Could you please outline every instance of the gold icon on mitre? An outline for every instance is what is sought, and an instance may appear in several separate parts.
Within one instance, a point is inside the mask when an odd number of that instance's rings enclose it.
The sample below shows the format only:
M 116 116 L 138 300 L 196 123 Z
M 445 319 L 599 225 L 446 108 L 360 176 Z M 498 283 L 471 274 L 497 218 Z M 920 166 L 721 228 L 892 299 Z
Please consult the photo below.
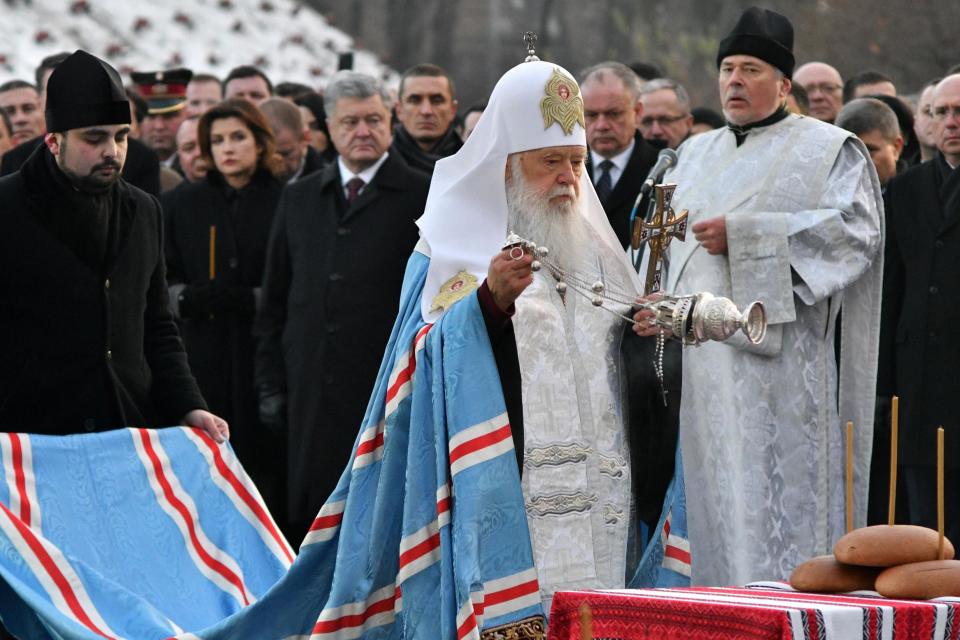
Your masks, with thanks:
M 440 291 L 433 299 L 432 304 L 431 313 L 435 312 L 448 310 L 457 302 L 478 288 L 478 282 L 476 276 L 464 270 L 460 270 L 457 274 L 448 280 L 440 287 Z
M 554 122 L 558 123 L 566 136 L 571 134 L 575 124 L 579 123 L 585 129 L 583 109 L 583 102 L 579 88 L 572 78 L 555 68 L 545 87 L 546 96 L 540 101 L 540 107 L 544 120 L 544 129 L 549 128 Z

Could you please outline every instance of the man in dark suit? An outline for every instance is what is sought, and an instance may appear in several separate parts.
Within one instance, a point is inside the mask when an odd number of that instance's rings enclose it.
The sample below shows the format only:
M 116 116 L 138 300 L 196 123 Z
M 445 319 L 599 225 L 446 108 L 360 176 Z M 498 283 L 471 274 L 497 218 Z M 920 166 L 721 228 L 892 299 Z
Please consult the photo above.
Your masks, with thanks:
M 935 472 L 936 428 L 945 427 L 946 461 L 946 488 L 957 488 L 960 474 L 960 418 L 953 403 L 960 392 L 960 376 L 956 375 L 960 352 L 960 232 L 960 73 L 943 79 L 934 90 L 932 106 L 938 155 L 933 159 L 912 168 L 889 181 L 885 195 L 887 236 L 885 252 L 880 361 L 878 386 L 881 400 L 897 394 L 901 398 L 899 462 L 905 487 L 910 522 L 935 528 L 937 520 Z M 960 498 L 948 489 L 945 502 L 946 536 L 955 540 L 960 534 Z
M 371 392 L 398 305 L 405 263 L 419 237 L 414 220 L 422 214 L 428 188 L 428 176 L 409 168 L 397 154 L 387 152 L 391 142 L 389 98 L 379 81 L 363 74 L 343 70 L 326 86 L 324 99 L 332 141 L 340 155 L 337 162 L 286 187 L 279 204 L 270 239 L 257 332 L 260 339 L 256 364 L 261 418 L 266 425 L 288 425 L 288 511 L 290 540 L 300 540 L 324 501 L 334 489 L 350 453 Z
M 584 113 L 589 154 L 588 171 L 611 225 L 624 248 L 630 243 L 630 214 L 642 184 L 657 158 L 657 151 L 643 139 L 638 129 L 643 110 L 640 100 L 641 82 L 630 68 L 618 62 L 602 62 L 581 73 L 581 91 L 584 101 Z M 663 353 L 663 386 L 656 375 L 653 363 L 659 360 L 656 337 L 624 340 L 623 353 L 631 413 L 628 426 L 630 432 L 631 450 L 635 502 L 640 519 L 650 527 L 655 526 L 669 481 L 672 477 L 680 407 L 681 359 L 680 344 L 675 341 L 665 342 Z M 647 203 L 645 198 L 636 212 L 638 217 L 644 218 Z
M 126 152 L 130 112 L 121 81 L 112 66 L 80 50 L 68 58 L 51 74 L 45 114 L 48 134 L 20 171 L 0 180 L 0 223 L 5 231 L 0 236 L 0 365 L 0 430 L 60 435 L 130 426 L 164 426 L 179 423 L 203 428 L 221 442 L 228 432 L 226 423 L 209 413 L 192 376 L 168 305 L 162 245 L 161 212 L 157 201 L 119 179 Z
M 618 62 L 603 62 L 581 72 L 581 90 L 584 102 L 584 112 L 589 153 L 588 171 L 611 225 L 622 245 L 626 248 L 630 239 L 629 217 L 636 198 L 649 170 L 656 161 L 657 152 L 637 131 L 643 108 L 640 102 L 640 80 L 630 68 Z M 646 211 L 640 209 L 637 214 L 642 217 Z
M 283 181 L 291 183 L 323 169 L 326 163 L 320 153 L 310 145 L 311 136 L 310 129 L 305 126 L 300 109 L 292 102 L 283 98 L 271 98 L 258 105 L 270 124 L 276 145 L 276 151 L 284 161 L 284 171 L 280 177 Z
M 904 148 L 904 139 L 895 112 L 883 102 L 874 98 L 858 98 L 846 104 L 838 114 L 835 125 L 854 133 L 866 146 L 876 169 L 881 188 L 885 190 L 887 183 L 898 173 L 901 154 Z

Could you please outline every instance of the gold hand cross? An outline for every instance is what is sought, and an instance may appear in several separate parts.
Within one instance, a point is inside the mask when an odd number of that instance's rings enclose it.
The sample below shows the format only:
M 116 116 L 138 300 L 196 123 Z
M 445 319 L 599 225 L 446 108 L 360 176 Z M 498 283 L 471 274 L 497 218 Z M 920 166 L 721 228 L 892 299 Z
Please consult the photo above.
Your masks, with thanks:
M 673 238 L 683 241 L 686 235 L 688 211 L 684 210 L 677 216 L 670 205 L 677 184 L 662 184 L 654 186 L 656 201 L 655 212 L 650 224 L 638 217 L 634 225 L 632 243 L 635 249 L 645 242 L 649 244 L 648 266 L 644 289 L 644 296 L 661 290 L 663 255 Z

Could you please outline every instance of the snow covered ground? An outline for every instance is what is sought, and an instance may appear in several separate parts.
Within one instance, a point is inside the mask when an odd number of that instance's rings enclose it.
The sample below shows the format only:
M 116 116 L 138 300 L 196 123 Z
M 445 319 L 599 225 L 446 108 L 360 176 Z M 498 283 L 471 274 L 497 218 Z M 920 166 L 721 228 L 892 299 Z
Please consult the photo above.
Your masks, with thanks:
M 354 51 L 354 68 L 395 83 L 396 73 L 382 65 L 370 52 L 353 50 L 353 38 L 330 26 L 320 14 L 292 0 L 0 0 L 0 83 L 15 78 L 33 81 L 35 67 L 46 55 L 82 48 L 110 62 L 129 80 L 128 72 L 160 70 L 182 66 L 224 77 L 232 67 L 242 64 L 256 64 L 275 82 L 296 81 L 320 88 L 337 69 L 338 53 Z

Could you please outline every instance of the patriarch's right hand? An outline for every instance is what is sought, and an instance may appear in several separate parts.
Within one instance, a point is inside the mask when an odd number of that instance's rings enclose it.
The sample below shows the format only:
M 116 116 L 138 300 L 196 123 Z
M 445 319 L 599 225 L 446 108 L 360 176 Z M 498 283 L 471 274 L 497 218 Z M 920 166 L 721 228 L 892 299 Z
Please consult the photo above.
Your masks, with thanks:
M 515 259 L 510 256 L 511 249 L 509 248 L 495 255 L 490 262 L 487 278 L 487 285 L 498 308 L 507 313 L 516 300 L 533 281 L 533 273 L 531 267 L 534 257 L 525 251 L 521 258 Z

